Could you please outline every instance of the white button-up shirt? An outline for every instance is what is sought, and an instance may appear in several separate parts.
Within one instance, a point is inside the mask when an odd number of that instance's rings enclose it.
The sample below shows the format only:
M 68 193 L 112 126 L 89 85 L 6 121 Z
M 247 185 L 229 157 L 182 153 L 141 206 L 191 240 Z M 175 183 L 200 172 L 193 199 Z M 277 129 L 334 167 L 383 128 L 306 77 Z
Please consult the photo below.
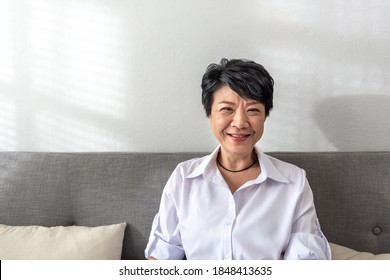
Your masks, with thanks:
M 291 164 L 275 159 L 257 150 L 261 171 L 260 175 L 255 179 L 247 182 L 232 194 L 216 165 L 216 160 L 218 148 L 212 154 L 204 157 L 187 161 L 179 164 L 170 177 L 163 191 L 159 211 L 154 219 L 148 244 L 145 250 L 145 257 L 153 256 L 158 259 L 182 259 L 185 255 L 187 259 L 241 259 L 245 260 L 262 259 L 331 259 L 329 244 L 320 229 L 314 205 L 312 192 L 306 178 L 305 171 Z

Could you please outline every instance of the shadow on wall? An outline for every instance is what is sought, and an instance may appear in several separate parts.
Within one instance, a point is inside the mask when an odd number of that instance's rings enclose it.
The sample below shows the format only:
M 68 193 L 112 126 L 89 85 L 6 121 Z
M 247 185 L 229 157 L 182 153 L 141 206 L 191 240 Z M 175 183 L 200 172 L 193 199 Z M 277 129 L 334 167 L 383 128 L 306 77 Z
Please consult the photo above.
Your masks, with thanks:
M 390 151 L 390 96 L 376 95 L 368 95 L 356 95 L 340 96 L 324 100 L 314 111 L 314 120 L 327 138 L 329 142 L 333 145 L 340 151 Z

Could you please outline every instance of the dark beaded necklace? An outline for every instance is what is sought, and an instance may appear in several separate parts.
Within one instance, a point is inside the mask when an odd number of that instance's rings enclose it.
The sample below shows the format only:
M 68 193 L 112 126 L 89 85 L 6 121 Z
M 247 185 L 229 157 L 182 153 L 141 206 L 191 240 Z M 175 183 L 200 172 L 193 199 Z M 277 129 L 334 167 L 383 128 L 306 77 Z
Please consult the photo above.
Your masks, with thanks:
M 227 168 L 222 165 L 219 159 L 219 155 L 218 153 L 217 159 L 217 163 L 225 170 L 229 172 L 231 172 L 235 173 L 244 171 L 249 169 L 257 163 L 258 159 L 257 156 L 254 162 L 247 167 L 243 169 L 239 170 L 232 170 Z

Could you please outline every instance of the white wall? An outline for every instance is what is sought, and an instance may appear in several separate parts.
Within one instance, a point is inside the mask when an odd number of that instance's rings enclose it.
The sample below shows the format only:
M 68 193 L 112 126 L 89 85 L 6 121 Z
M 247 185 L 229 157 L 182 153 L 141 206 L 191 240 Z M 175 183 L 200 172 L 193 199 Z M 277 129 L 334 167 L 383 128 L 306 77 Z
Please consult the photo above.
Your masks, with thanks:
M 200 80 L 207 65 L 223 58 L 245 57 L 263 64 L 275 79 L 274 109 L 267 121 L 266 132 L 259 146 L 266 151 L 390 150 L 390 35 L 390 1 L 370 0 L 271 1 L 263 0 L 230 1 L 226 0 L 79 0 L 75 1 L 55 0 L 0 0 L 0 150 L 59 151 L 211 151 L 216 145 L 200 104 Z

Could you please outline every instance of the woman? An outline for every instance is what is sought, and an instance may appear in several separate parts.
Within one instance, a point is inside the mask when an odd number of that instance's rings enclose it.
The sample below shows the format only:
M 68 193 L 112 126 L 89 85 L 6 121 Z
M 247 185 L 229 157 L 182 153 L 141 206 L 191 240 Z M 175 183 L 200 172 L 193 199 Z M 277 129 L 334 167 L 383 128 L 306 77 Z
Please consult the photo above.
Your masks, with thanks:
M 248 60 L 232 60 L 222 59 L 220 64 L 211 64 L 202 78 L 202 103 L 214 134 L 220 145 L 213 153 L 202 158 L 193 159 L 179 164 L 168 181 L 163 192 L 159 212 L 155 217 L 145 255 L 149 259 L 196 259 L 331 259 L 329 244 L 320 229 L 310 188 L 304 170 L 266 155 L 255 146 L 262 136 L 265 122 L 273 105 L 273 79 L 263 66 Z

